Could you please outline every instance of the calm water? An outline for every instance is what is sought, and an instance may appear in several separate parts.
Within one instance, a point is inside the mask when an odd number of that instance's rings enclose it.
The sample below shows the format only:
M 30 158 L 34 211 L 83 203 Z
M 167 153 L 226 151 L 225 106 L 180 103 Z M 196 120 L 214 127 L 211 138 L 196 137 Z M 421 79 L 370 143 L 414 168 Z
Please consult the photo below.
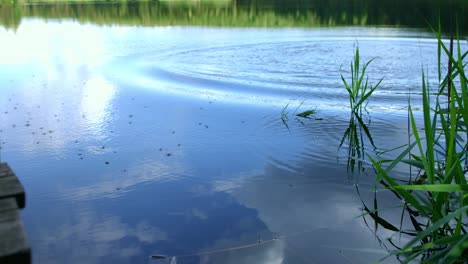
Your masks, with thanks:
M 418 107 L 421 66 L 432 74 L 436 69 L 436 42 L 423 33 L 409 29 L 366 28 L 292 29 L 99 26 L 64 20 L 23 19 L 16 31 L 0 29 L 0 71 L 1 159 L 11 164 L 27 190 L 27 205 L 22 215 L 33 252 L 34 263 L 371 263 L 385 255 L 385 248 L 360 216 L 363 205 L 354 185 L 358 181 L 347 174 L 345 153 L 337 147 L 348 126 L 348 100 L 340 79 L 340 65 L 346 75 L 357 42 L 365 60 L 378 57 L 370 66 L 369 75 L 373 83 L 383 76 L 384 82 L 369 104 L 372 134 L 379 148 L 390 148 L 406 143 L 406 108 L 408 91 Z M 372 198 L 373 177 L 369 175 L 358 180 L 364 200 Z M 300 110 L 317 109 L 316 119 L 296 121 L 291 113 L 299 106 Z M 291 111 L 287 128 L 281 120 L 281 110 L 288 104 Z M 148 258 L 155 254 L 178 257 L 163 262 Z M 380 201 L 383 207 L 396 204 L 390 196 Z M 378 237 L 385 239 L 393 233 L 381 230 Z M 388 214 L 389 220 L 399 216 Z

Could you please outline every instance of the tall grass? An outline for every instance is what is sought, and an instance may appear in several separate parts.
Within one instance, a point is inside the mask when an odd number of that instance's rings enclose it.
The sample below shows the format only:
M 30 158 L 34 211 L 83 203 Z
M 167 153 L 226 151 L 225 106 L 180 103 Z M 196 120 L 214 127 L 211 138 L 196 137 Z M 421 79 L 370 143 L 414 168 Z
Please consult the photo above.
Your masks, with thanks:
M 366 157 L 366 142 L 369 142 L 374 151 L 376 148 L 373 139 L 369 131 L 368 126 L 370 121 L 369 116 L 364 116 L 363 109 L 365 111 L 369 98 L 378 87 L 382 81 L 382 79 L 379 80 L 375 86 L 370 83 L 366 74 L 367 68 L 374 59 L 364 63 L 362 67 L 360 67 L 361 60 L 358 47 L 356 47 L 354 57 L 350 64 L 350 81 L 346 80 L 343 74 L 340 75 L 344 86 L 348 93 L 350 102 L 350 114 L 349 125 L 342 138 L 339 147 L 341 149 L 346 142 L 348 149 L 347 170 L 353 177 L 356 171 L 359 174 L 364 171 L 363 162 Z
M 448 60 L 450 65 L 449 70 L 444 78 L 439 78 L 440 82 L 439 92 L 434 99 L 431 94 L 428 79 L 422 71 L 423 130 L 419 129 L 413 109 L 409 105 L 409 116 L 412 142 L 407 147 L 396 159 L 388 161 L 368 156 L 376 171 L 378 181 L 403 201 L 403 209 L 407 211 L 413 228 L 412 230 L 398 230 L 399 233 L 414 236 L 407 244 L 395 250 L 390 251 L 390 255 L 395 255 L 404 263 L 416 261 L 424 263 L 468 263 L 468 234 L 467 230 L 468 202 L 467 166 L 468 138 L 468 82 L 464 60 L 467 55 L 466 51 L 462 52 L 458 35 L 455 56 L 442 40 L 441 34 L 436 34 L 438 42 L 439 57 L 439 73 L 441 77 L 442 53 Z M 408 164 L 412 168 L 418 171 L 417 179 L 404 183 L 394 177 L 393 169 L 400 163 Z
M 367 62 L 360 69 L 360 59 L 359 48 L 356 46 L 354 58 L 350 65 L 351 74 L 351 78 L 350 82 L 346 81 L 342 73 L 341 78 L 344 85 L 347 91 L 349 96 L 351 112 L 362 114 L 363 105 L 365 109 L 367 102 L 367 100 L 382 82 L 381 78 L 376 85 L 372 85 L 369 81 L 366 72 L 367 68 L 374 59 Z

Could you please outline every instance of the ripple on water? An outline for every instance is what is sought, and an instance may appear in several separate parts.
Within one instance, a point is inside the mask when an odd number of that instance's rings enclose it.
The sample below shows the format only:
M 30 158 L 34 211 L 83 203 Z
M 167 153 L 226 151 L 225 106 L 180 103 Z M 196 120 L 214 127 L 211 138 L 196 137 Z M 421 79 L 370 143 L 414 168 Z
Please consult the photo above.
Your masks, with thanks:
M 340 74 L 347 76 L 356 40 L 351 37 L 334 37 L 310 38 L 294 41 L 282 41 L 203 48 L 184 49 L 164 53 L 126 58 L 122 63 L 128 64 L 130 60 L 134 62 L 130 72 L 126 66 L 124 77 L 136 85 L 163 91 L 188 96 L 217 98 L 221 100 L 254 104 L 285 105 L 292 99 L 307 98 L 310 102 L 324 107 L 335 108 L 347 103 L 348 97 L 341 80 Z M 427 57 L 433 50 L 433 42 L 407 38 L 386 38 L 382 37 L 359 40 L 362 60 L 376 58 L 368 69 L 370 83 L 376 83 L 380 78 L 384 78 L 381 88 L 375 92 L 376 104 L 383 108 L 406 104 L 406 96 L 409 91 L 414 92 L 419 88 L 421 80 L 413 78 L 420 75 L 421 63 L 414 63 L 416 53 L 421 55 L 419 61 L 429 59 L 428 65 L 432 65 L 433 57 Z M 393 51 L 390 55 L 387 50 Z M 436 70 L 430 67 L 430 71 Z
M 265 116 L 263 122 L 258 129 L 258 134 L 264 136 L 258 138 L 258 144 L 252 145 L 251 150 L 264 158 L 267 164 L 294 173 L 298 173 L 305 167 L 312 163 L 317 164 L 314 166 L 335 167 L 339 164 L 347 161 L 340 153 L 340 143 L 349 127 L 349 113 L 345 111 L 337 112 L 332 112 L 324 110 L 317 113 L 317 119 L 298 119 L 291 115 L 287 121 L 288 127 L 282 123 L 278 116 Z M 405 144 L 407 139 L 406 130 L 406 122 L 404 113 L 397 112 L 392 114 L 371 114 L 369 123 L 365 121 L 368 126 L 369 131 L 377 148 L 382 149 L 388 149 Z M 370 143 L 363 131 L 361 130 L 368 151 L 373 151 Z M 343 150 L 348 147 L 348 141 L 344 138 Z

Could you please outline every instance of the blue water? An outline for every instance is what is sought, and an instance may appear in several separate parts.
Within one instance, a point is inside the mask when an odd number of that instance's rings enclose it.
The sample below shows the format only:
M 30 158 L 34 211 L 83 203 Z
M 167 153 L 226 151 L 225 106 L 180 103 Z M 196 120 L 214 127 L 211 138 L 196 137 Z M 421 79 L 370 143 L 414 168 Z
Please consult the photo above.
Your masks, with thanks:
M 348 126 L 348 100 L 340 78 L 340 72 L 347 76 L 355 45 L 359 46 L 364 61 L 376 58 L 369 68 L 370 82 L 385 79 L 368 105 L 372 122 L 370 126 L 376 145 L 384 149 L 406 144 L 406 107 L 409 92 L 417 110 L 422 68 L 429 73 L 433 84 L 436 80 L 437 45 L 427 34 L 405 29 L 368 28 L 301 29 L 243 29 L 231 28 L 99 26 L 66 21 L 25 19 L 15 32 L 0 29 L 0 72 L 1 160 L 10 164 L 24 185 L 27 193 L 27 205 L 22 215 L 36 263 L 371 263 L 386 255 L 384 249 L 361 217 L 362 202 L 356 192 L 356 179 L 347 174 L 345 153 L 337 148 Z M 366 198 L 372 197 L 373 177 L 359 179 L 360 189 Z M 293 114 L 312 108 L 318 111 L 314 118 L 297 120 Z M 287 104 L 288 128 L 281 120 L 281 112 Z M 150 259 L 151 255 L 176 256 L 161 261 Z M 380 230 L 379 235 L 384 239 L 393 233 Z M 393 206 L 395 201 L 389 198 L 381 203 Z

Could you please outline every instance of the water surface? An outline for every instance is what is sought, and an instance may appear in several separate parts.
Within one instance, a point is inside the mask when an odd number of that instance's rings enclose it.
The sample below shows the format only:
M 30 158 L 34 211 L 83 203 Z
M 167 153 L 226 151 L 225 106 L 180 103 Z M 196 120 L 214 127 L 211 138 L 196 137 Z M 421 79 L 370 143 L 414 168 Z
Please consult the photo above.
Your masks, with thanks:
M 34 263 L 165 263 L 148 257 L 156 254 L 176 257 L 178 263 L 370 263 L 384 256 L 384 248 L 361 217 L 362 203 L 356 192 L 356 179 L 347 174 L 345 153 L 337 148 L 349 124 L 348 100 L 340 79 L 340 73 L 347 74 L 355 45 L 359 45 L 363 59 L 377 58 L 369 68 L 370 82 L 384 81 L 369 104 L 372 134 L 378 147 L 388 148 L 407 143 L 406 105 L 409 93 L 417 109 L 422 69 L 434 74 L 437 44 L 424 33 L 407 29 L 346 27 L 325 29 L 285 28 L 281 29 L 239 28 L 99 26 L 71 21 L 24 19 L 15 31 L 1 29 L 0 71 L 1 159 L 8 162 L 20 178 L 27 192 L 27 203 L 23 218 L 32 249 Z M 360 177 L 359 186 L 365 200 L 372 197 L 373 177 Z M 317 109 L 317 114 L 311 119 L 296 120 L 292 114 L 298 106 L 300 110 Z M 281 112 L 288 103 L 290 112 L 287 128 L 281 120 Z M 389 195 L 383 194 L 382 206 L 396 203 Z M 382 231 L 378 234 L 384 239 L 393 233 Z

